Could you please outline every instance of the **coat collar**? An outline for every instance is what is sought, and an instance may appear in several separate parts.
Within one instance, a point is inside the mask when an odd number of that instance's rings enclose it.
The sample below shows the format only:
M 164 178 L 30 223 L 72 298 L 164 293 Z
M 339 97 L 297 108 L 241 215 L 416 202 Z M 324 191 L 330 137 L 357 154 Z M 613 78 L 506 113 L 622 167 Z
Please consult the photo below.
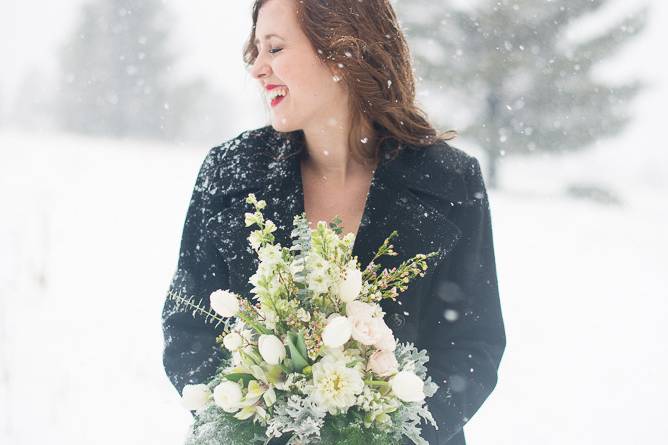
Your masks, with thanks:
M 453 171 L 446 163 L 451 162 L 444 153 L 443 145 L 439 144 L 431 147 L 422 148 L 404 144 L 400 144 L 401 149 L 396 157 L 391 155 L 391 149 L 399 143 L 391 137 L 382 144 L 380 165 L 374 179 L 393 184 L 400 188 L 406 188 L 439 198 L 444 202 L 455 202 L 460 203 L 470 199 L 461 175 L 461 168 L 457 168 Z M 233 186 L 237 191 L 261 189 L 270 184 L 287 184 L 291 178 L 298 178 L 301 186 L 300 151 L 301 147 L 282 137 L 269 125 L 256 131 L 262 143 L 248 148 L 258 159 L 257 165 L 253 169 L 256 173 L 236 177 Z M 243 133 L 242 138 L 250 133 Z
M 373 175 L 361 222 L 353 247 L 353 256 L 357 256 L 362 267 L 366 266 L 382 243 L 394 229 L 399 233 L 393 240 L 394 250 L 399 254 L 395 257 L 384 256 L 378 261 L 385 267 L 397 267 L 402 261 L 419 253 L 440 252 L 429 260 L 429 268 L 435 267 L 454 247 L 461 235 L 461 230 L 447 218 L 453 204 L 467 199 L 465 185 L 460 175 L 445 167 L 440 145 L 415 149 L 407 145 L 395 157 L 389 154 L 394 140 L 387 140 L 381 148 L 381 160 Z M 269 133 L 247 148 L 257 160 L 245 162 L 243 174 L 237 174 L 229 190 L 238 197 L 233 203 L 215 214 L 208 227 L 210 234 L 215 237 L 221 252 L 230 260 L 239 260 L 245 263 L 235 265 L 245 270 L 257 265 L 246 239 L 251 230 L 243 225 L 243 213 L 250 210 L 243 198 L 251 192 L 268 203 L 263 215 L 275 223 L 278 229 L 274 234 L 282 246 L 290 246 L 293 217 L 304 212 L 304 200 L 299 151 L 291 142 L 280 137 L 269 127 Z

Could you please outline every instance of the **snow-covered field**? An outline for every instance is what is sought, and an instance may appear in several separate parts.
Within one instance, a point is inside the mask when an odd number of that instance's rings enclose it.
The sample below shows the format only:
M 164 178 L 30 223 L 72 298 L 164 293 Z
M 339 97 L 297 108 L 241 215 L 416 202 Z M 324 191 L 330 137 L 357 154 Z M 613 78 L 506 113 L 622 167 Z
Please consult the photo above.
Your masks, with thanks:
M 650 29 L 617 59 L 601 65 L 600 75 L 615 80 L 642 75 L 653 89 L 638 103 L 634 122 L 620 138 L 600 141 L 597 147 L 567 157 L 506 159 L 501 170 L 502 188 L 490 193 L 500 291 L 508 341 L 495 391 L 466 427 L 468 445 L 650 445 L 668 443 L 667 403 L 668 397 L 668 153 L 664 128 L 668 93 L 668 64 L 661 59 L 668 33 L 668 2 L 648 0 L 653 6 Z M 181 445 L 190 420 L 162 369 L 161 307 L 176 264 L 182 227 L 195 176 L 209 146 L 187 147 L 86 138 L 72 135 L 27 133 L 0 128 L 0 445 L 18 445 Z M 235 63 L 250 18 L 242 2 L 176 3 L 183 25 L 184 65 L 215 80 L 236 98 L 248 100 L 253 83 Z M 54 4 L 24 0 L 12 2 L 0 17 L 1 99 L 6 106 L 31 63 L 45 70 L 74 19 L 79 0 Z M 609 205 L 564 193 L 569 185 L 600 187 L 619 199 L 620 205 Z M 478 155 L 473 144 L 462 141 L 453 145 Z M 231 125 L 245 126 L 243 113 L 237 112 Z M 637 2 L 615 2 L 634 11 Z M 594 20 L 591 29 L 603 29 Z
M 59 134 L 41 136 L 6 131 L 0 134 L 0 367 L 0 444 L 180 444 L 190 419 L 162 370 L 160 311 L 176 263 L 183 220 L 196 172 L 208 147 L 180 147 L 98 140 Z M 668 432 L 664 419 L 668 369 L 668 262 L 666 154 L 656 149 L 635 151 L 632 160 L 624 143 L 616 143 L 566 158 L 505 161 L 503 190 L 491 192 L 497 263 L 508 342 L 497 388 L 466 428 L 469 444 L 528 445 L 663 443 Z M 573 198 L 561 192 L 567 183 L 588 179 L 613 189 L 623 202 L 620 207 Z

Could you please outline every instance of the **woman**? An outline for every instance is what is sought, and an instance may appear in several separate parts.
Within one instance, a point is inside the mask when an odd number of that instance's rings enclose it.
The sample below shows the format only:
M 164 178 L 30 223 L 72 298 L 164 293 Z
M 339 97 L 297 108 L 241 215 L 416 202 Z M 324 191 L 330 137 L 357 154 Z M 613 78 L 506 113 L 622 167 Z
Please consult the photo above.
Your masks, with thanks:
M 428 373 L 441 388 L 427 401 L 440 429 L 424 424 L 423 437 L 431 444 L 464 445 L 463 427 L 496 386 L 498 368 L 505 346 L 505 335 L 499 300 L 488 199 L 477 159 L 447 144 L 452 133 L 438 134 L 415 105 L 415 85 L 408 48 L 389 0 L 256 0 L 253 9 L 253 29 L 243 55 L 251 73 L 266 93 L 272 125 L 246 132 L 210 150 L 199 172 L 184 226 L 179 262 L 170 290 L 205 298 L 216 288 L 230 289 L 242 295 L 251 295 L 248 279 L 258 264 L 248 243 L 242 215 L 248 208 L 243 198 L 251 191 L 269 204 L 263 213 L 277 224 L 276 241 L 289 246 L 293 216 L 305 211 L 310 224 L 340 216 L 345 232 L 357 233 L 353 250 L 364 268 L 392 229 L 400 233 L 393 244 L 399 256 L 380 259 L 384 267 L 392 267 L 414 254 L 440 251 L 431 261 L 426 276 L 414 281 L 397 302 L 382 301 L 386 320 L 400 342 L 412 342 L 429 353 Z M 164 366 L 179 394 L 185 384 L 207 382 L 222 356 L 214 341 L 218 330 L 174 309 L 169 299 L 162 314 L 165 339 Z

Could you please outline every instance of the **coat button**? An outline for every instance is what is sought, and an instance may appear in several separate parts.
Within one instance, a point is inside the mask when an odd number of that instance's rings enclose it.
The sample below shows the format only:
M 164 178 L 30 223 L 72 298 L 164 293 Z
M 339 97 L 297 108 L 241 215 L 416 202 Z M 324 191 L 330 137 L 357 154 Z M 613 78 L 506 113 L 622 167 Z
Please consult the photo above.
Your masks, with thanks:
M 402 314 L 398 313 L 393 313 L 390 317 L 390 323 L 394 328 L 398 328 L 402 327 L 405 323 L 405 318 Z

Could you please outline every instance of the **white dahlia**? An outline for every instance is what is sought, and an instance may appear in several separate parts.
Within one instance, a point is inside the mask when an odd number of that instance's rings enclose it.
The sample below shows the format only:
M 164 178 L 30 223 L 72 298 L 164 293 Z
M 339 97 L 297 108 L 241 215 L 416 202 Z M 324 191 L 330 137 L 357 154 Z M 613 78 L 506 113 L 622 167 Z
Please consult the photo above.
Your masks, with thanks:
M 352 406 L 356 403 L 357 395 L 363 391 L 364 385 L 360 371 L 355 368 L 348 368 L 345 361 L 333 355 L 327 355 L 312 366 L 313 376 L 314 392 L 313 397 L 319 405 L 333 415 L 346 412 Z

